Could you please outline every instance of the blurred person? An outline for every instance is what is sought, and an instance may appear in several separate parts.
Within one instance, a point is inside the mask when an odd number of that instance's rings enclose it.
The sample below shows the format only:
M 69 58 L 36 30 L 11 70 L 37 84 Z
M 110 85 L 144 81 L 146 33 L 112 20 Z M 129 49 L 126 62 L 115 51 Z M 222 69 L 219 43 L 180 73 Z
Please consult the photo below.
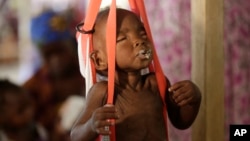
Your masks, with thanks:
M 40 125 L 35 122 L 34 117 L 34 103 L 33 103 L 31 98 L 22 88 L 22 87 L 13 83 L 8 80 L 0 80 L 0 141 L 48 141 L 47 134 L 44 128 Z
M 39 15 L 35 17 L 31 20 L 31 39 L 34 44 L 38 49 L 43 60 L 41 66 L 34 75 L 23 84 L 24 89 L 28 91 L 32 96 L 36 104 L 36 120 L 44 126 L 49 132 L 50 140 L 57 141 L 61 141 L 66 140 L 65 134 L 68 135 L 68 132 L 63 129 L 59 128 L 61 123 L 61 118 L 59 112 L 59 110 L 66 100 L 70 97 L 76 95 L 80 96 L 83 102 L 85 92 L 84 87 L 85 85 L 84 78 L 81 76 L 79 68 L 77 52 L 77 46 L 74 35 L 69 27 L 70 20 L 61 13 L 57 13 L 53 11 L 48 10 L 43 12 Z M 72 113 L 68 113 L 69 116 Z

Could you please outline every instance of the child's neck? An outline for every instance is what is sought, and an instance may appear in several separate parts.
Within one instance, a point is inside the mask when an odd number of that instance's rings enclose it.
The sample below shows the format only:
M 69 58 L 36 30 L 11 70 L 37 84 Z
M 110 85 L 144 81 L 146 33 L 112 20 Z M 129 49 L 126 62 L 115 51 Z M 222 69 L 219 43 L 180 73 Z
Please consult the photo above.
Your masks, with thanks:
M 142 79 L 142 77 L 140 72 L 116 72 L 115 81 L 116 81 L 115 83 L 122 87 L 133 90 L 140 90 L 142 86 L 141 77 Z

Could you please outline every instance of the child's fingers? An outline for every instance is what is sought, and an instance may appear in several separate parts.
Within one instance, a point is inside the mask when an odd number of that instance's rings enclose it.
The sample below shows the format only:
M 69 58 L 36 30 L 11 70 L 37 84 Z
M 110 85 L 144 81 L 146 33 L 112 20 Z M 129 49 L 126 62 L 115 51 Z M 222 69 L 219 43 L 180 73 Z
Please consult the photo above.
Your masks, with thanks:
M 177 103 L 178 106 L 184 106 L 190 103 L 190 102 L 192 98 L 190 97 L 186 99 L 184 99 L 182 100 Z
M 104 120 L 104 121 L 108 119 L 118 119 L 119 117 L 118 113 L 96 113 L 94 117 L 95 120 Z
M 175 102 L 176 103 L 177 103 L 182 100 L 188 98 L 186 97 L 191 97 L 191 90 L 189 89 L 184 88 L 186 87 L 182 87 L 176 90 L 177 91 L 172 92 L 171 96 L 172 98 Z
M 93 115 L 94 120 L 96 121 L 97 120 L 102 120 L 113 119 L 117 119 L 119 116 L 117 111 L 114 106 L 110 107 L 101 107 L 96 110 Z
M 98 108 L 98 110 L 97 111 L 105 113 L 113 113 L 118 111 L 116 109 L 115 106 L 111 105 L 105 105 L 102 107 Z
M 172 92 L 172 98 L 175 99 L 184 94 L 184 92 L 185 94 L 187 90 L 184 88 L 180 88 Z
M 109 127 L 114 125 L 115 124 L 114 120 L 112 120 L 106 119 L 108 120 L 103 121 L 105 120 L 97 122 L 96 128 L 95 128 L 97 133 L 103 135 L 107 135 L 111 134 L 110 129 L 109 131 Z
M 189 88 L 193 88 L 193 83 L 192 82 L 188 80 L 183 80 L 185 81 L 181 81 L 177 82 L 171 86 L 168 90 L 171 92 L 175 91 L 183 87 Z
M 171 87 L 170 86 L 168 90 L 171 92 L 173 92 L 182 87 L 183 87 L 184 83 L 185 82 L 182 81 L 174 83 Z
M 108 113 L 116 112 L 117 111 L 114 105 L 104 105 L 103 107 L 99 107 L 96 111 L 101 112 L 110 112 Z
M 114 107 L 114 105 L 112 104 L 105 104 L 104 107 Z
M 186 93 L 182 93 L 177 96 L 173 96 L 173 100 L 174 99 L 176 103 L 180 102 L 180 101 L 189 97 L 189 95 L 185 92 Z
M 103 128 L 106 127 L 113 126 L 115 124 L 114 120 L 106 119 L 104 120 L 95 120 L 93 124 L 94 126 L 93 127 L 94 131 L 95 131 L 99 134 L 107 134 L 109 133 L 105 131 L 104 133 Z
M 177 103 L 179 103 L 181 101 L 189 98 L 193 96 L 190 94 L 191 90 L 187 90 L 182 88 L 180 89 L 176 90 L 178 91 L 173 92 L 172 99 Z
M 94 123 L 96 128 L 101 128 L 105 126 L 109 126 L 114 125 L 114 122 L 112 120 L 106 119 L 108 120 L 99 120 Z
M 106 126 L 96 129 L 96 132 L 101 135 L 110 135 L 111 133 L 110 129 L 109 131 L 109 126 Z
M 99 108 L 93 113 L 92 118 L 92 127 L 94 131 L 100 134 L 105 134 L 109 133 L 107 131 L 103 131 L 103 127 L 107 126 L 111 126 L 115 124 L 115 121 L 112 119 L 118 119 L 119 117 L 118 113 L 117 112 L 117 111 L 114 106 L 108 105 L 109 106 L 104 106 Z

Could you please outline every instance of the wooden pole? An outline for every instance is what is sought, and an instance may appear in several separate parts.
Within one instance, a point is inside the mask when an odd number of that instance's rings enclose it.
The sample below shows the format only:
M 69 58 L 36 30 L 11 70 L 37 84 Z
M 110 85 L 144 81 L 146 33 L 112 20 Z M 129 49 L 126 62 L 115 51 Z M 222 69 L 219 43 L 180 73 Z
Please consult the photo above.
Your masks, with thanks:
M 200 111 L 196 120 L 192 128 L 192 141 L 224 141 L 224 75 L 224 62 L 223 39 L 223 0 L 191 0 L 191 4 L 192 32 L 192 79 L 199 87 L 202 93 L 202 101 Z

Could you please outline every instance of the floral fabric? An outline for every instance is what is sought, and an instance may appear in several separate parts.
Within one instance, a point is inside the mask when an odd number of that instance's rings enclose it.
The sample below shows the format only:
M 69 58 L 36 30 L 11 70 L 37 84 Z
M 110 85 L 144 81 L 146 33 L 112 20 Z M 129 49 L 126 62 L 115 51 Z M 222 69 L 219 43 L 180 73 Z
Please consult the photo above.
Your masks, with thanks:
M 249 111 L 250 103 L 250 14 L 249 16 L 250 10 L 250 1 L 244 0 L 225 0 L 225 15 L 224 19 L 225 27 L 225 43 L 224 41 L 225 49 L 225 128 L 226 140 L 229 140 L 229 124 L 250 124 L 250 109 Z
M 229 124 L 250 124 L 250 109 L 249 111 L 250 103 L 250 37 L 250 1 L 244 0 L 224 0 L 224 30 L 225 36 L 224 40 L 225 62 L 225 136 L 225 140 L 229 141 Z M 173 83 L 180 80 L 186 79 L 190 79 L 191 71 L 191 36 L 190 1 L 176 0 L 145 0 L 145 3 L 152 32 L 158 55 L 162 65 L 164 72 L 170 80 Z M 175 141 L 191 141 L 191 129 L 183 131 L 175 129 L 170 125 L 169 132 L 170 140 Z
M 190 29 L 191 31 L 190 6 L 190 1 L 178 0 L 145 0 L 145 5 L 147 12 L 148 18 L 152 33 L 158 56 L 163 70 L 165 74 L 169 79 L 171 83 L 186 79 L 190 79 L 191 77 L 191 34 Z M 191 129 L 183 130 L 178 130 L 173 127 L 169 121 L 169 141 L 191 141 Z

